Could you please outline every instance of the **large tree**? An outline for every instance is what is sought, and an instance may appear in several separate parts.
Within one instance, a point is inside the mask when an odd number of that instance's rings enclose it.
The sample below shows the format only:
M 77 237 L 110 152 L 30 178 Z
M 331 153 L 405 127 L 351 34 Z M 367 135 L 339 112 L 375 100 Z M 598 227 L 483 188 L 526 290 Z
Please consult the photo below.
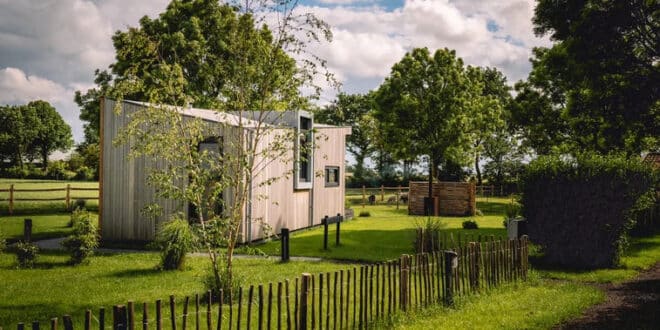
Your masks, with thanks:
M 378 90 L 376 99 L 379 106 L 375 116 L 389 145 L 395 148 L 403 148 L 413 155 L 425 155 L 429 157 L 429 197 L 431 197 L 431 184 L 436 176 L 437 166 L 447 159 L 457 160 L 463 158 L 470 146 L 469 134 L 471 127 L 469 115 L 470 97 L 476 93 L 466 74 L 462 61 L 452 50 L 441 49 L 431 54 L 427 48 L 416 48 L 406 54 L 401 61 L 393 66 L 390 74 Z
M 304 49 L 308 42 L 331 36 L 325 24 L 310 14 L 297 15 L 294 11 L 297 1 L 272 1 L 246 2 L 242 5 L 232 6 L 209 0 L 172 1 L 163 14 L 156 19 L 142 18 L 139 27 L 116 33 L 113 39 L 117 53 L 117 61 L 111 67 L 115 76 L 111 90 L 113 95 L 147 101 L 151 104 L 131 115 L 131 120 L 115 143 L 130 143 L 131 155 L 138 157 L 145 156 L 156 160 L 161 166 L 153 169 L 148 179 L 159 197 L 176 200 L 183 206 L 191 203 L 197 211 L 195 221 L 200 228 L 201 239 L 210 259 L 216 287 L 233 288 L 232 256 L 237 243 L 241 241 L 241 231 L 246 205 L 253 198 L 267 198 L 267 196 L 251 196 L 251 190 L 268 185 L 293 173 L 269 173 L 263 170 L 272 162 L 302 162 L 295 158 L 294 145 L 297 151 L 309 148 L 310 141 L 277 131 L 272 120 L 286 111 L 306 107 L 309 97 L 301 95 L 301 88 L 316 90 L 313 80 L 325 64 Z M 185 119 L 180 110 L 191 104 L 215 110 L 219 117 L 237 115 L 236 120 L 219 131 L 201 120 Z M 197 148 L 211 136 L 222 136 L 223 153 Z M 294 60 L 289 54 L 295 54 L 299 61 Z M 271 27 L 263 24 L 268 18 Z
M 44 170 L 47 166 L 48 162 L 48 158 L 55 150 L 65 151 L 69 150 L 73 145 L 73 141 L 70 127 L 62 118 L 55 108 L 47 102 L 39 100 L 28 103 L 27 107 L 33 109 L 38 119 L 38 124 L 35 137 L 31 144 L 34 151 L 40 155 Z
M 545 83 L 531 81 L 528 86 L 521 86 L 520 90 L 525 93 L 526 102 L 536 103 L 539 108 L 560 110 L 570 129 L 567 139 L 575 148 L 607 153 L 613 150 L 624 150 L 629 154 L 637 154 L 643 150 L 659 148 L 657 136 L 660 129 L 660 102 L 658 98 L 660 90 L 660 6 L 657 1 L 637 0 L 624 1 L 612 0 L 587 0 L 581 1 L 559 0 L 539 0 L 533 20 L 537 35 L 548 35 L 557 43 L 549 50 L 536 50 L 533 73 L 544 72 L 549 80 Z M 555 87 L 563 94 L 561 99 L 548 98 Z M 541 96 L 530 100 L 529 96 Z M 540 95 L 531 95 L 541 90 Z
M 365 178 L 365 159 L 372 155 L 375 150 L 370 114 L 374 111 L 375 107 L 373 93 L 363 94 L 350 94 L 340 93 L 334 101 L 317 112 L 315 118 L 319 122 L 336 125 L 346 125 L 351 126 L 352 130 L 351 134 L 347 140 L 347 150 L 355 157 L 356 163 L 353 177 L 356 182 L 363 182 Z

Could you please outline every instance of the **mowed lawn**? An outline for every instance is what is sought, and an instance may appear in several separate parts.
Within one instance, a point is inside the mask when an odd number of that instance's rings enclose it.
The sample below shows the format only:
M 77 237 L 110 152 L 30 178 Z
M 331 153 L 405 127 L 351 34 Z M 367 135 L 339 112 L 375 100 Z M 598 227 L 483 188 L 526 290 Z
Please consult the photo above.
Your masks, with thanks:
M 28 218 L 32 220 L 32 240 L 39 240 L 66 236 L 71 234 L 72 228 L 68 226 L 71 215 L 70 213 L 59 213 L 55 214 L 20 215 L 6 216 L 0 216 L 0 231 L 5 238 L 11 243 L 22 239 L 24 230 L 24 219 Z
M 209 263 L 207 258 L 201 256 L 189 257 L 185 271 L 161 271 L 156 269 L 160 254 L 151 252 L 112 254 L 103 254 L 92 257 L 89 264 L 74 267 L 66 265 L 68 257 L 62 253 L 49 252 L 39 255 L 37 269 L 16 269 L 14 254 L 0 254 L 0 327 L 7 329 L 15 329 L 18 322 L 27 322 L 38 321 L 45 326 L 51 318 L 68 314 L 72 315 L 76 324 L 81 325 L 85 309 L 92 309 L 96 316 L 100 307 L 105 307 L 110 316 L 113 305 L 124 304 L 130 300 L 135 301 L 138 306 L 147 301 L 152 307 L 157 299 L 162 299 L 166 307 L 170 295 L 174 295 L 179 302 L 186 296 L 192 296 L 205 292 L 204 279 L 208 275 Z M 343 263 L 323 262 L 297 262 L 281 263 L 275 258 L 261 259 L 235 259 L 235 270 L 246 288 L 252 285 L 273 283 L 287 279 L 293 280 L 304 272 L 317 273 L 346 269 L 355 265 Z M 151 309 L 150 314 L 152 318 L 155 314 Z
M 407 208 L 401 206 L 398 210 L 392 205 L 359 206 L 354 207 L 356 217 L 341 224 L 340 237 L 340 246 L 335 246 L 335 225 L 329 226 L 329 251 L 323 251 L 323 226 L 293 232 L 290 241 L 290 254 L 297 256 L 316 256 L 328 258 L 373 262 L 384 261 L 398 258 L 402 254 L 408 254 L 413 253 L 413 244 L 415 237 L 415 228 L 429 220 L 429 217 L 408 215 Z M 456 242 L 460 237 L 463 242 L 469 234 L 472 240 L 491 235 L 500 236 L 506 235 L 506 231 L 503 226 L 504 206 L 512 200 L 508 198 L 478 198 L 477 208 L 483 212 L 483 216 L 465 217 L 440 217 L 431 219 L 441 221 L 443 225 L 443 233 L 448 239 L 453 238 Z M 280 251 L 280 241 L 272 241 L 255 246 L 270 255 L 278 255 Z M 462 229 L 462 222 L 469 219 L 478 222 L 479 230 L 468 230 Z M 359 217 L 359 212 L 369 212 L 370 217 Z
M 65 189 L 68 184 L 73 188 L 98 188 L 98 182 L 82 181 L 35 180 L 25 179 L 0 179 L 0 199 L 0 217 L 8 215 L 9 205 L 9 192 L 3 190 L 8 190 L 13 183 L 15 190 Z M 18 191 L 14 191 L 14 199 L 48 199 L 61 198 L 61 201 L 14 201 L 14 214 L 28 214 L 62 212 L 66 211 L 65 203 L 66 191 L 61 191 L 32 191 L 28 192 Z M 98 198 L 98 191 L 78 191 L 72 190 L 70 193 L 70 198 L 72 205 L 77 199 L 94 198 Z M 98 200 L 86 200 L 86 208 L 93 210 L 98 208 Z

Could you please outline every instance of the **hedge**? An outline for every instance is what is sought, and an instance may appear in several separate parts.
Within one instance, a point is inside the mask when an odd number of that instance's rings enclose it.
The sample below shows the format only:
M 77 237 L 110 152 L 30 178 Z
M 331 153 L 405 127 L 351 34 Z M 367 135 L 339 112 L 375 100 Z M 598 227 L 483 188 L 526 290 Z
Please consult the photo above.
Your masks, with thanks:
M 563 156 L 551 156 L 541 157 L 531 163 L 522 178 L 522 215 L 528 219 L 528 232 L 531 240 L 540 246 L 546 262 L 565 267 L 584 269 L 612 267 L 618 264 L 620 254 L 626 246 L 626 234 L 633 225 L 635 217 L 654 205 L 657 173 L 638 159 L 629 159 L 622 156 L 604 156 L 584 154 L 575 157 Z

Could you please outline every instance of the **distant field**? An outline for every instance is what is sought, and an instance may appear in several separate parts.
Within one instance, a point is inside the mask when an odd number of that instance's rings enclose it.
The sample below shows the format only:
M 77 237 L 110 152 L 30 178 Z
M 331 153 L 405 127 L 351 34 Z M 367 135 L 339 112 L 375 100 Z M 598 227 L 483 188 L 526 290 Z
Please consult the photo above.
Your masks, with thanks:
M 30 192 L 18 191 L 14 191 L 14 214 L 56 213 L 66 211 L 65 203 L 66 191 L 31 191 Z M 80 181 L 37 180 L 23 179 L 0 179 L 0 216 L 8 215 L 9 207 L 9 192 L 1 190 L 8 190 L 13 183 L 15 190 L 59 189 L 64 189 L 68 184 L 73 188 L 98 188 L 98 182 Z M 70 193 L 70 198 L 72 205 L 77 199 L 94 198 L 98 198 L 98 191 L 78 191 L 72 190 Z M 98 209 L 98 200 L 86 200 L 86 207 L 91 210 Z M 49 199 L 62 198 L 62 201 L 17 201 L 16 199 L 33 199 Z

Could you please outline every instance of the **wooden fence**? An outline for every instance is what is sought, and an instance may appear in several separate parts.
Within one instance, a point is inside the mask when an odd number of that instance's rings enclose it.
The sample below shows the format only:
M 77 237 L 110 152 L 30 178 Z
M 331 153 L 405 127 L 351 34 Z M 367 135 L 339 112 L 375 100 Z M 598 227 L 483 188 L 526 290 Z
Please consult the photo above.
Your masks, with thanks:
M 16 189 L 12 183 L 8 189 L 0 189 L 0 193 L 8 193 L 8 198 L 0 198 L 0 202 L 9 202 L 8 211 L 11 216 L 14 211 L 15 202 L 19 201 L 22 202 L 41 202 L 64 201 L 67 210 L 70 210 L 71 206 L 71 201 L 76 199 L 93 200 L 98 200 L 100 197 L 86 197 L 72 196 L 72 192 L 81 191 L 97 191 L 98 193 L 99 188 L 81 188 L 73 187 L 69 184 L 62 188 L 34 189 Z M 63 196 L 53 197 L 21 197 L 20 193 L 38 193 L 41 192 L 64 192 Z
M 133 302 L 113 307 L 111 314 L 102 309 L 95 315 L 88 309 L 76 328 L 93 329 L 104 329 L 110 326 L 114 329 L 156 328 L 185 329 L 191 328 L 198 329 L 315 329 L 378 328 L 384 326 L 392 316 L 399 312 L 420 309 L 438 303 L 451 304 L 455 296 L 467 295 L 498 286 L 502 283 L 526 279 L 528 268 L 528 241 L 524 236 L 521 240 L 504 241 L 468 242 L 452 251 L 435 252 L 415 255 L 403 255 L 397 260 L 378 264 L 361 266 L 338 271 L 318 274 L 304 274 L 295 280 L 241 288 L 233 298 L 214 304 L 209 291 L 204 299 L 199 295 L 176 301 L 174 296 L 170 296 L 169 301 L 158 300 L 153 304 L 137 305 Z M 64 330 L 75 328 L 71 316 L 66 315 L 62 318 Z M 43 328 L 57 329 L 59 320 L 55 318 Z M 40 324 L 33 321 L 31 329 L 40 329 Z M 17 329 L 22 330 L 27 325 L 20 323 Z
M 396 205 L 398 210 L 399 205 L 407 205 L 409 187 L 400 186 L 396 187 L 387 187 L 383 186 L 377 187 L 369 187 L 363 186 L 360 188 L 346 188 L 346 196 L 361 196 L 361 200 L 360 204 L 363 207 L 370 204 L 381 204 Z M 370 198 L 373 198 L 373 202 L 371 202 Z

